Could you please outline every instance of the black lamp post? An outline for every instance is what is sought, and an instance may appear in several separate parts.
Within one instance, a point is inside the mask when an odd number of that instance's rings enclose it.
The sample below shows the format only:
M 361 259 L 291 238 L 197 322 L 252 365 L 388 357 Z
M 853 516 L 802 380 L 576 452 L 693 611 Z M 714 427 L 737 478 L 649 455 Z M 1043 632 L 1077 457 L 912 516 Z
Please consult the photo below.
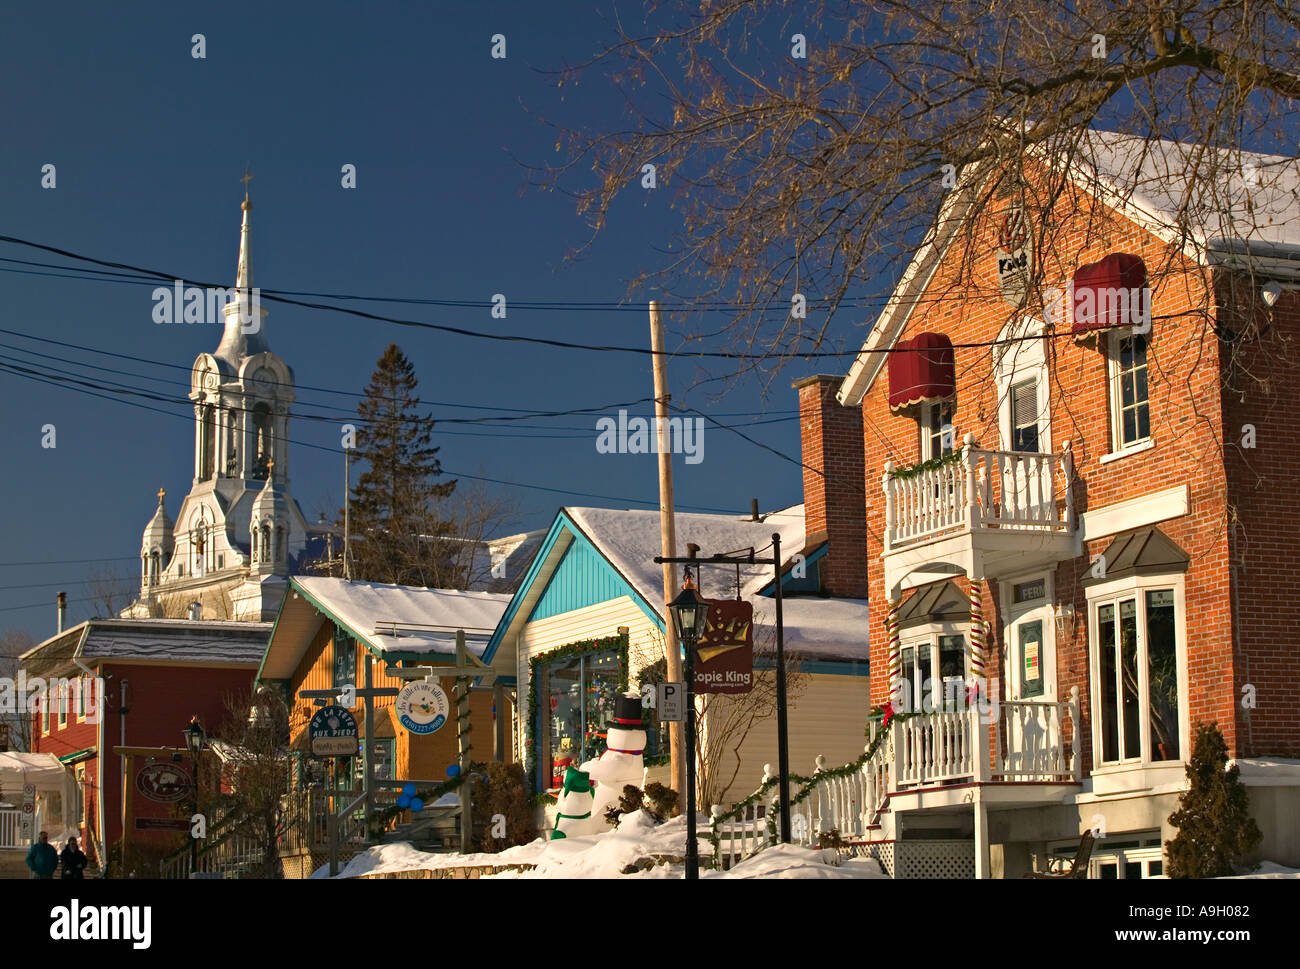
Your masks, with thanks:
M 205 735 L 202 727 L 195 714 L 188 727 L 183 730 L 186 746 L 191 755 L 193 776 L 192 781 L 192 794 L 193 814 L 198 814 L 199 761 L 198 756 L 203 747 Z M 198 839 L 194 837 L 191 823 L 191 874 L 198 871 Z
M 687 838 L 685 864 L 685 878 L 698 879 L 698 846 L 696 832 L 695 777 L 695 745 L 694 662 L 696 644 L 707 624 L 708 603 L 697 595 L 689 566 L 687 566 L 682 590 L 669 606 L 676 634 L 685 651 L 686 725 L 686 774 Z

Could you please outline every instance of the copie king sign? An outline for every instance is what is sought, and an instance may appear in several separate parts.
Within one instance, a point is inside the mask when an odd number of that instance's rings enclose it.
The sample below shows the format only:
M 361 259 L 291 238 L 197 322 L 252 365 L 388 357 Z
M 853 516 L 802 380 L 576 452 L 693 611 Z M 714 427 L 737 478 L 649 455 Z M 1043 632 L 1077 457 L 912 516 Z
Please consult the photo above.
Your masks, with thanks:
M 697 643 L 694 670 L 694 692 L 698 694 L 724 693 L 738 694 L 751 692 L 753 685 L 753 644 L 752 631 L 753 607 L 750 602 L 742 600 L 708 600 L 707 628 Z

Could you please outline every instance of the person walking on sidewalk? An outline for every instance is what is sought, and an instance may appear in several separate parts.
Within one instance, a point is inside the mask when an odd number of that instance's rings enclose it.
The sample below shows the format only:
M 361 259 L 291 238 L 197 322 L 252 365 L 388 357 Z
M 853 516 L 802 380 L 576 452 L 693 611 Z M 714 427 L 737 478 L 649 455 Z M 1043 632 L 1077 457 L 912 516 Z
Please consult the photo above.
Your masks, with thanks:
M 37 842 L 32 845 L 26 857 L 26 863 L 32 873 L 32 877 L 40 879 L 51 879 L 59 860 L 58 855 L 54 847 L 49 844 L 47 832 L 41 831 Z
M 87 859 L 84 853 L 78 848 L 77 839 L 74 837 L 69 839 L 60 855 L 60 861 L 62 868 L 62 879 L 84 879 L 84 870 L 87 865 Z

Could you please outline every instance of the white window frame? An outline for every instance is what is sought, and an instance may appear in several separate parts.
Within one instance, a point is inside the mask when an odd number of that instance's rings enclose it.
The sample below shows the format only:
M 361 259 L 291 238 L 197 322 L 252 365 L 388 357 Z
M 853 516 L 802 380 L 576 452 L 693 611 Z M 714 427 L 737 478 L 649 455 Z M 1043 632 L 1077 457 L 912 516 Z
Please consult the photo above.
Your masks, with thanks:
M 1044 343 L 1045 339 L 1022 339 L 1031 336 L 1040 336 L 1046 332 L 1044 322 L 1031 316 L 1026 316 L 1005 325 L 998 335 L 998 341 L 992 349 L 995 381 L 998 397 L 999 450 L 1011 451 L 1014 438 L 1012 422 L 1011 388 L 1029 379 L 1036 379 L 1038 403 L 1039 453 L 1052 454 L 1050 407 L 1050 383 Z
M 920 440 L 920 455 L 922 462 L 941 457 L 946 453 L 952 453 L 957 447 L 957 437 L 955 423 L 955 401 L 949 398 L 944 400 L 931 402 L 922 405 L 917 411 Z M 937 409 L 941 415 L 944 408 L 949 410 L 948 434 L 949 440 L 947 451 L 943 451 L 941 444 L 940 453 L 935 453 L 932 419 Z M 940 441 L 943 436 L 941 430 Z
M 903 653 L 909 649 L 928 648 L 931 652 L 931 678 L 935 676 L 941 659 L 939 641 L 941 637 L 960 636 L 963 642 L 963 684 L 970 676 L 970 632 L 968 623 L 948 622 L 927 622 L 917 624 L 900 634 L 900 666 Z M 918 690 L 923 690 L 925 685 L 912 682 L 909 669 L 902 667 L 901 674 L 912 686 L 912 695 L 906 700 L 913 710 L 917 709 L 915 698 Z M 965 695 L 963 691 L 957 698 L 959 702 L 964 702 Z M 921 693 L 923 701 L 926 694 Z M 940 700 L 946 699 L 941 695 Z
M 1150 348 L 1149 334 L 1136 334 L 1130 329 L 1123 329 L 1106 334 L 1106 365 L 1111 451 L 1101 458 L 1102 463 L 1152 449 L 1155 443 L 1152 425 L 1149 355 L 1147 369 L 1147 393 L 1148 435 L 1127 444 L 1123 439 L 1123 406 L 1120 379 L 1121 340 L 1142 336 L 1146 338 L 1148 353 Z
M 62 730 L 68 726 L 68 711 L 70 682 L 65 682 L 60 689 L 60 694 L 57 707 L 55 711 L 56 723 L 56 729 Z
M 1107 581 L 1087 588 L 1087 626 L 1093 774 L 1099 774 L 1144 768 L 1185 764 L 1189 754 L 1190 731 L 1185 588 L 1185 576 L 1180 572 L 1146 576 L 1135 576 Z M 1100 626 L 1098 618 L 1099 607 L 1114 602 L 1118 610 L 1118 601 L 1132 597 L 1138 606 L 1137 627 L 1138 640 L 1137 651 L 1140 755 L 1113 762 L 1103 763 L 1100 667 Z M 1146 591 L 1173 589 L 1175 616 L 1175 649 L 1178 685 L 1179 756 L 1171 760 L 1153 760 L 1150 751 L 1149 667 L 1146 638 Z
M 76 723 L 84 723 L 87 719 L 87 713 L 94 702 L 94 691 L 95 681 L 94 677 L 78 677 L 76 681 L 76 706 L 77 710 Z

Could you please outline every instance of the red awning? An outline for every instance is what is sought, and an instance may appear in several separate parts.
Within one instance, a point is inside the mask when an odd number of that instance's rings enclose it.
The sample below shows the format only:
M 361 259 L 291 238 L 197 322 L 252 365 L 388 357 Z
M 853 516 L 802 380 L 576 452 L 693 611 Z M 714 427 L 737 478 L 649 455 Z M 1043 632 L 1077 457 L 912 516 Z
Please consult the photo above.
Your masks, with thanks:
M 1076 337 L 1083 337 L 1103 328 L 1136 325 L 1145 306 L 1147 277 L 1145 264 L 1139 256 L 1125 253 L 1112 253 L 1094 263 L 1080 267 L 1074 274 L 1072 294 L 1072 331 Z
M 891 410 L 896 411 L 921 403 L 947 399 L 955 393 L 955 369 L 953 347 L 947 335 L 932 333 L 922 333 L 910 340 L 900 341 L 889 359 L 889 402 Z

